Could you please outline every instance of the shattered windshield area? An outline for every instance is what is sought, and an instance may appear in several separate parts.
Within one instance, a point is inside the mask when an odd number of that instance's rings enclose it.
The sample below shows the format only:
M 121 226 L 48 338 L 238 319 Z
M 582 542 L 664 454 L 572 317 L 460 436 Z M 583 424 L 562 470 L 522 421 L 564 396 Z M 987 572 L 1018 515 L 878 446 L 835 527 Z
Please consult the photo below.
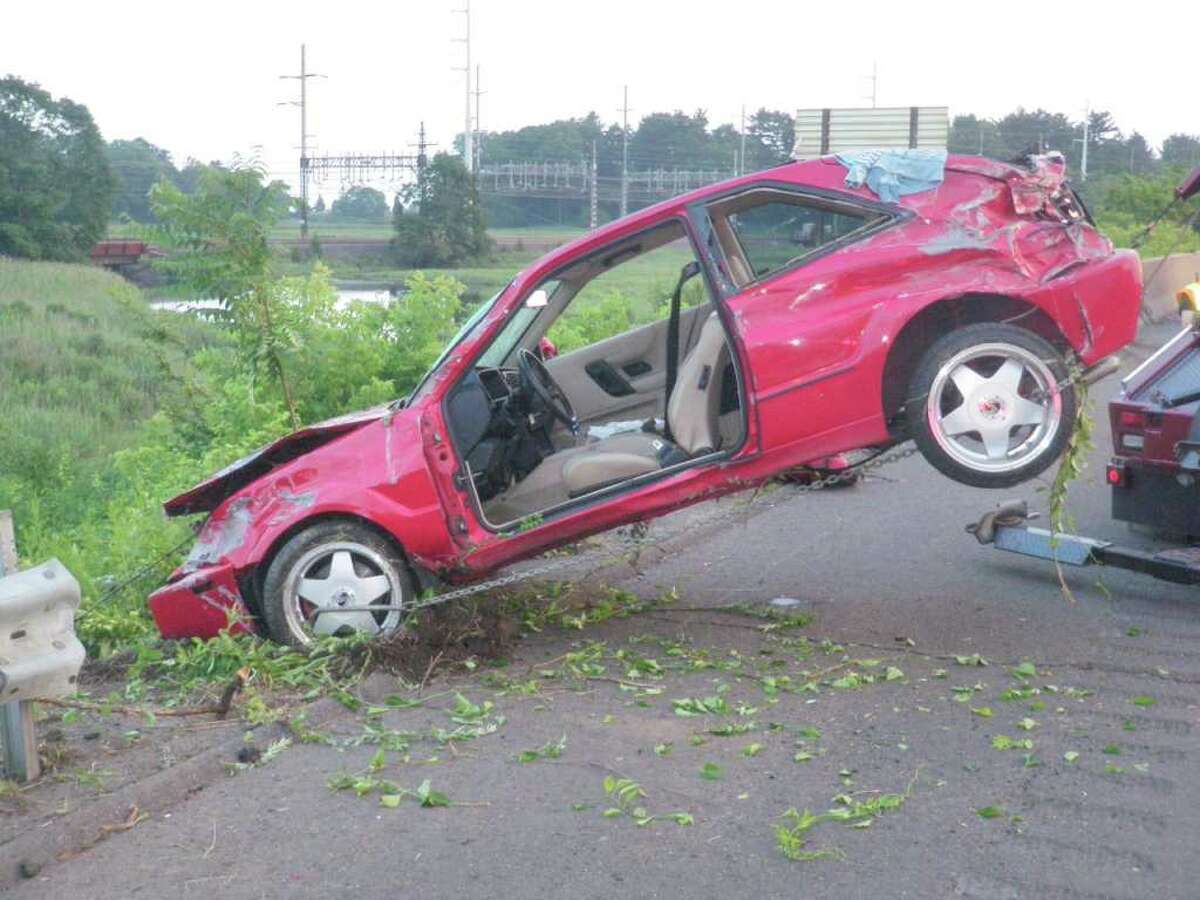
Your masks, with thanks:
M 510 284 L 483 303 L 470 315 L 427 371 L 421 378 L 408 397 L 401 399 L 399 406 L 407 405 L 420 391 L 428 381 L 430 377 L 446 360 L 455 348 L 471 335 L 495 305 L 499 297 L 509 289 Z

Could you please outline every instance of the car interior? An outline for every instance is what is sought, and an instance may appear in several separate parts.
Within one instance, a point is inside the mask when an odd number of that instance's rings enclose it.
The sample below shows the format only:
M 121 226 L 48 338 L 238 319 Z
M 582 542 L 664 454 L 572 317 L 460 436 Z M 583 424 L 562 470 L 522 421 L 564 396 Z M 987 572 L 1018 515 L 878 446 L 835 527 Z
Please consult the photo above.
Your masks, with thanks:
M 534 288 L 447 399 L 448 425 L 487 524 L 500 530 L 589 495 L 736 449 L 745 433 L 738 376 L 722 325 L 683 225 L 675 220 L 606 247 L 557 272 Z

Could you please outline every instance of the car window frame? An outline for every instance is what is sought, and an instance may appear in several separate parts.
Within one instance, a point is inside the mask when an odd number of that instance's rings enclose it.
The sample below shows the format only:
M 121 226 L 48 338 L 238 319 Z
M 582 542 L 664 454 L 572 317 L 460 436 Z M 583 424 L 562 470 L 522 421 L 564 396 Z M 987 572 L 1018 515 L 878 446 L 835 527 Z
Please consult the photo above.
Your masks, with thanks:
M 764 180 L 744 185 L 699 200 L 688 208 L 694 223 L 702 222 L 703 248 L 708 258 L 714 261 L 721 277 L 724 300 L 789 274 L 812 262 L 912 218 L 914 213 L 899 206 L 813 186 L 773 180 Z M 715 237 L 717 229 L 713 221 L 714 207 L 735 198 L 757 192 L 766 192 L 780 194 L 818 205 L 846 207 L 873 218 L 861 227 L 792 260 L 786 265 L 757 277 L 739 286 L 734 284 L 730 275 L 730 263 L 722 242 Z M 750 264 L 743 251 L 744 262 Z

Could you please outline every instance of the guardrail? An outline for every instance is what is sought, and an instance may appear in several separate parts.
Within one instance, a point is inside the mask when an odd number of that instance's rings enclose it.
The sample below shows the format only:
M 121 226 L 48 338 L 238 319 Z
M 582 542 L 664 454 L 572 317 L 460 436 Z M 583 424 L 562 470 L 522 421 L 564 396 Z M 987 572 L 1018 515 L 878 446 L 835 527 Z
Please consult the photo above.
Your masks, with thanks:
M 0 742 L 3 746 L 3 777 L 19 781 L 35 781 L 40 775 L 33 698 L 57 698 L 74 693 L 85 652 L 74 631 L 74 616 L 81 600 L 79 583 L 56 558 L 33 568 L 19 572 L 11 514 L 0 510 Z

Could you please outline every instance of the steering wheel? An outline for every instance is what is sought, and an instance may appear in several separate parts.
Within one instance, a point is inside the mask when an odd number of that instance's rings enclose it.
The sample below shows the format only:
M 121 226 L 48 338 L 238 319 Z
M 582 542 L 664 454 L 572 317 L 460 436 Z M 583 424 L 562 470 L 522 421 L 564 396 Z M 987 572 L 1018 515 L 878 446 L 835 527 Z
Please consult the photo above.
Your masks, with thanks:
M 579 428 L 578 420 L 568 397 L 554 379 L 541 359 L 530 350 L 522 348 L 518 354 L 518 366 L 522 383 L 532 390 L 541 400 L 553 416 L 570 430 L 572 434 L 578 434 Z

